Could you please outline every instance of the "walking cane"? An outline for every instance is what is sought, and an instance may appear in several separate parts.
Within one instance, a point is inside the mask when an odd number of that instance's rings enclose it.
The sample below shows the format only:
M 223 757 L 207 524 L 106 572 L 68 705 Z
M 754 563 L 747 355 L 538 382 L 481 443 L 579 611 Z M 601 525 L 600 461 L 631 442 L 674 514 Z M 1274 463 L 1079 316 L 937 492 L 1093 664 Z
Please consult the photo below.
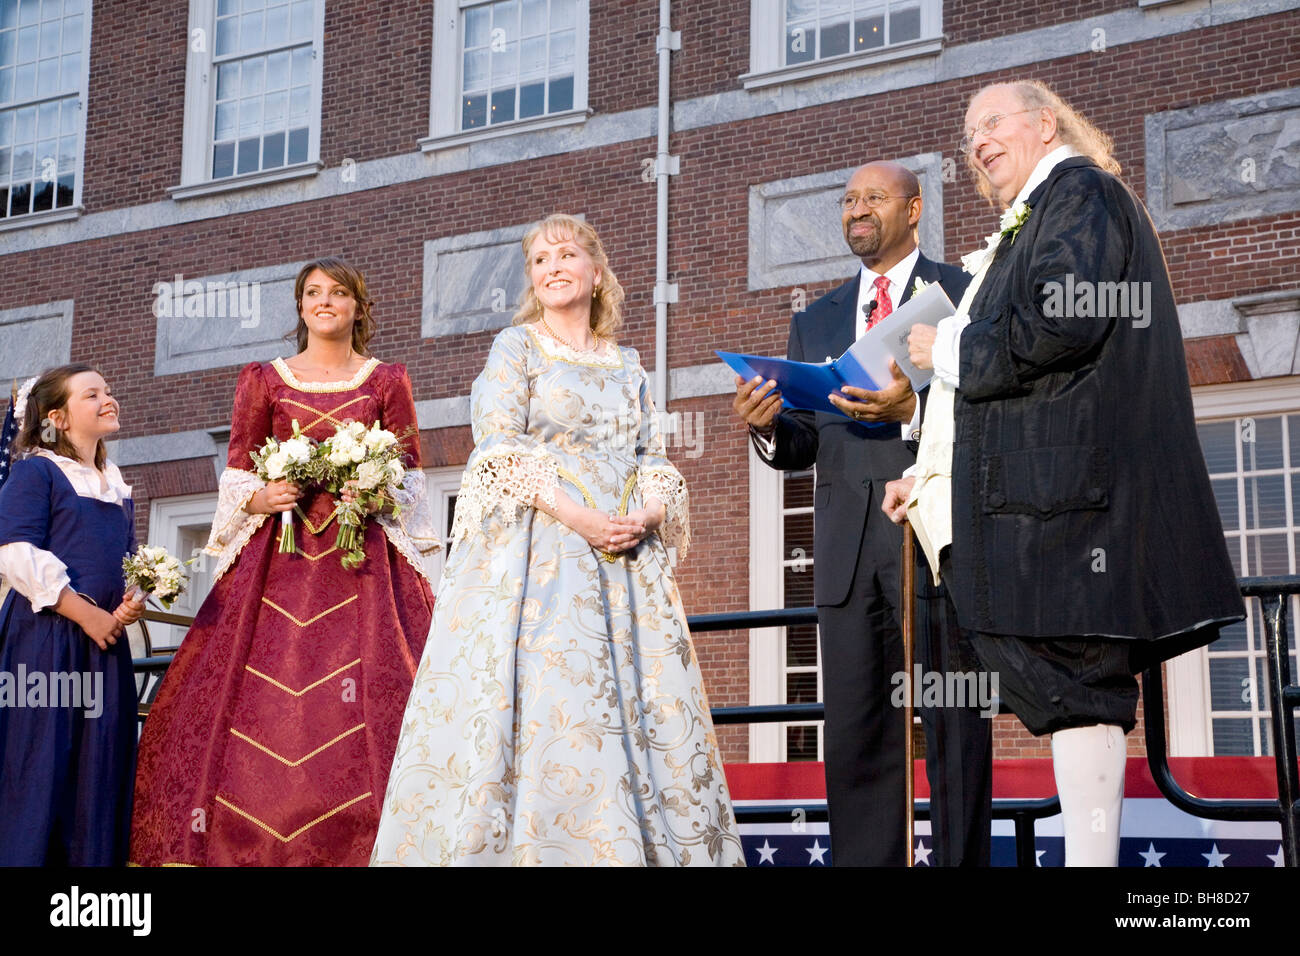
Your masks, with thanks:
M 906 693 L 904 699 L 905 736 L 904 751 L 906 765 L 905 780 L 905 822 L 907 843 L 905 866 L 912 867 L 914 860 L 914 797 L 915 793 L 913 729 L 914 720 L 913 705 L 913 657 L 915 614 L 914 602 L 915 580 L 914 534 L 909 522 L 904 521 L 902 525 L 903 532 L 901 582 L 903 651 Z

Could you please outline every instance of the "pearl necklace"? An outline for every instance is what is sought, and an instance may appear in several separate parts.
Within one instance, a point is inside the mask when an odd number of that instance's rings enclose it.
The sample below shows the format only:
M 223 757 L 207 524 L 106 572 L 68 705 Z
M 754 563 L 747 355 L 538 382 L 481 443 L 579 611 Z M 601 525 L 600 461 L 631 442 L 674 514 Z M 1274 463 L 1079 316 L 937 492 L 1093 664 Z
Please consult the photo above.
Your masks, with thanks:
M 575 352 L 580 353 L 595 351 L 600 345 L 601 341 L 600 337 L 593 333 L 593 344 L 587 348 L 579 348 L 575 346 L 567 339 L 561 336 L 553 330 L 543 315 L 540 319 L 541 324 L 550 336 L 561 343 L 567 346 Z

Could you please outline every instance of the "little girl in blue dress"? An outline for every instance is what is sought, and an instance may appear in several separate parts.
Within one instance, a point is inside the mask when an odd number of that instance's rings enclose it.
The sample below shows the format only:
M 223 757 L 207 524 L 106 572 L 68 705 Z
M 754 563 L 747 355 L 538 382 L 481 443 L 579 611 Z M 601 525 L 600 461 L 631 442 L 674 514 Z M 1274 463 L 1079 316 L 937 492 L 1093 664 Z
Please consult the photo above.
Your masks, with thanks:
M 55 368 L 24 386 L 17 405 L 20 427 L 12 470 L 0 493 L 0 572 L 11 588 L 0 608 L 0 866 L 108 866 L 124 864 L 128 847 L 136 733 L 135 685 L 129 646 L 122 630 L 144 612 L 140 597 L 124 602 L 123 556 L 135 550 L 132 492 L 105 453 L 103 438 L 119 430 L 118 405 L 100 374 L 87 365 Z

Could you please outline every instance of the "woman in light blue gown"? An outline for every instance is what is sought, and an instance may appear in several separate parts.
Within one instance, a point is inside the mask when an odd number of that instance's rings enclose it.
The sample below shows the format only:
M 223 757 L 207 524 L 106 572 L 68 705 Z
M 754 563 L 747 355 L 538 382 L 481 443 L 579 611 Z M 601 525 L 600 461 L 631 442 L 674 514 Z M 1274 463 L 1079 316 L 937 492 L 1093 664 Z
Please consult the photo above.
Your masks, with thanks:
M 690 541 L 685 482 L 664 455 L 646 375 L 634 350 L 614 344 L 623 295 L 593 228 L 571 217 L 553 216 L 531 228 L 523 242 L 529 285 L 513 326 L 499 333 L 471 393 L 475 444 L 458 497 L 451 546 L 436 601 L 432 628 L 409 700 L 371 865 L 743 865 L 743 856 L 699 670 L 671 567 L 671 550 L 683 557 Z

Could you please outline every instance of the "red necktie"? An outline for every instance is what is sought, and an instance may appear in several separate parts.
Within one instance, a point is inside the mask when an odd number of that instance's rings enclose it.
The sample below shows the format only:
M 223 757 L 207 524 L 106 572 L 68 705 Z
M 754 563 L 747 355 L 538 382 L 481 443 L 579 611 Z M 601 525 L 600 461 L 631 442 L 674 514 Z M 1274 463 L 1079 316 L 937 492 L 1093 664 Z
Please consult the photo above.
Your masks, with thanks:
M 867 330 L 871 329 L 875 324 L 893 312 L 892 302 L 888 293 L 889 280 L 883 275 L 877 277 L 874 282 L 875 289 L 876 307 L 867 319 Z

